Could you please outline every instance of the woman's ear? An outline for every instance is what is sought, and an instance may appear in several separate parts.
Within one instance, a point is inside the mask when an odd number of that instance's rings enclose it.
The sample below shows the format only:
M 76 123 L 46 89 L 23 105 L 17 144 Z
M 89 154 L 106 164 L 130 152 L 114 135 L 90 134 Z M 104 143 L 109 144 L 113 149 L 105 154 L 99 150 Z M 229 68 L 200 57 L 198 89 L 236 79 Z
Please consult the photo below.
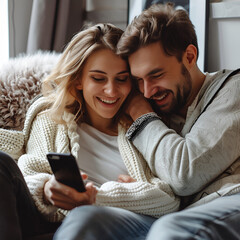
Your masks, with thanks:
M 189 44 L 184 53 L 183 58 L 184 65 L 189 67 L 190 68 L 196 64 L 197 60 L 197 49 L 193 44 Z

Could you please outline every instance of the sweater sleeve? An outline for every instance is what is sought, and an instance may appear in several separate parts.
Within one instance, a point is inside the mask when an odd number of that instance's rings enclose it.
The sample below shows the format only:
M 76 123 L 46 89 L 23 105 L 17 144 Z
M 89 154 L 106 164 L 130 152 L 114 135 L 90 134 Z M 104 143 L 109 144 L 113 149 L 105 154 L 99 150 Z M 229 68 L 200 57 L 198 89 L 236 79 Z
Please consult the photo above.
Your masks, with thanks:
M 123 131 L 120 130 L 118 140 L 120 152 L 131 177 L 135 178 L 137 182 L 127 183 L 121 183 L 112 181 L 106 183 L 101 186 L 97 195 L 97 205 L 101 205 L 112 206 L 122 208 L 141 214 L 149 215 L 155 217 L 159 217 L 165 214 L 179 210 L 180 199 L 176 196 L 175 196 L 170 186 L 165 182 L 153 176 L 153 175 L 146 162 L 142 157 L 142 156 L 135 148 L 125 137 Z
M 142 154 L 147 161 L 153 173 L 171 185 L 172 188 L 177 195 L 184 196 L 191 195 L 201 190 L 215 179 L 238 159 L 240 155 L 240 96 L 239 92 L 240 86 L 240 79 L 239 74 L 231 78 L 219 92 L 205 111 L 201 114 L 192 127 L 184 136 L 177 134 L 174 130 L 170 129 L 160 120 L 150 122 L 143 130 L 139 132 L 133 143 Z
M 51 152 L 69 152 L 68 140 L 66 139 L 66 135 L 64 127 L 56 124 L 50 119 L 46 113 L 39 113 L 30 125 L 29 129 L 28 139 L 26 139 L 26 153 L 21 156 L 18 161 L 18 164 L 21 170 L 26 181 L 28 187 L 37 207 L 42 214 L 50 221 L 61 221 L 68 211 L 65 211 L 49 204 L 46 204 L 43 198 L 43 192 L 45 183 L 51 178 L 52 172 L 49 164 L 46 157 L 46 153 Z
M 13 159 L 17 160 L 23 153 L 24 140 L 24 136 L 22 132 L 20 131 L 5 129 L 0 128 L 0 150 L 10 155 Z
M 97 196 L 96 205 L 105 206 L 109 206 L 122 208 L 137 213 L 147 215 L 154 217 L 159 217 L 168 213 L 174 212 L 179 210 L 179 205 L 180 203 L 179 198 L 174 195 L 169 185 L 162 181 L 159 181 L 154 183 L 137 181 L 132 183 L 121 183 L 111 181 L 113 182 L 108 182 L 102 185 L 98 192 Z

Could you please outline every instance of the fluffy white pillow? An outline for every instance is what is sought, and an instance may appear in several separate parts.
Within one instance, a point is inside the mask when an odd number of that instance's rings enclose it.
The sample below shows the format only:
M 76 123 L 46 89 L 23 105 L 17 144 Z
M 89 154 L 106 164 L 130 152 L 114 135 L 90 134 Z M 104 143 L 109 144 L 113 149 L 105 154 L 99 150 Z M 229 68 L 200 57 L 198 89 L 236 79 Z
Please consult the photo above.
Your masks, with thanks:
M 48 75 L 53 67 L 56 63 L 60 55 L 59 53 L 51 52 L 44 52 L 40 51 L 32 55 L 22 55 L 18 57 L 10 59 L 9 61 L 0 66 L 0 128 L 18 130 L 22 130 L 25 118 L 26 112 L 31 103 L 32 99 L 40 93 L 42 80 Z

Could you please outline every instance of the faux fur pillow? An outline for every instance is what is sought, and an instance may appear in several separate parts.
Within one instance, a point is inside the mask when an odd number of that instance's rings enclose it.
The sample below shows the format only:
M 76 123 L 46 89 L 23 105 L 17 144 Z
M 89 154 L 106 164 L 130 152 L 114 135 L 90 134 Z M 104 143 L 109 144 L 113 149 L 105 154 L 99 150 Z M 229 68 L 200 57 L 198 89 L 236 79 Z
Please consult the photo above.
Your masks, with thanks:
M 60 54 L 52 52 L 38 52 L 32 55 L 22 55 L 18 57 L 10 59 L 9 61 L 0 66 L 0 128 L 18 130 L 22 130 L 25 118 L 26 112 L 28 109 L 33 98 L 39 94 L 41 89 L 41 83 L 44 78 L 48 75 L 53 67 L 56 63 L 60 55 Z

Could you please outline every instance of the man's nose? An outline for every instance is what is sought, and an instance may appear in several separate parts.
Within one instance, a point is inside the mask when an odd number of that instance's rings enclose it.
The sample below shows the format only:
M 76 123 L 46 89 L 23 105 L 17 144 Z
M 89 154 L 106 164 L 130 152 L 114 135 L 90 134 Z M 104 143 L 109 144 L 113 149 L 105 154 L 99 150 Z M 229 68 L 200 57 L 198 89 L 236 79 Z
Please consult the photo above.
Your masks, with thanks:
M 145 98 L 150 98 L 153 94 L 153 89 L 154 87 L 152 83 L 147 81 L 143 81 L 142 91 L 140 88 L 140 90 L 144 95 Z

